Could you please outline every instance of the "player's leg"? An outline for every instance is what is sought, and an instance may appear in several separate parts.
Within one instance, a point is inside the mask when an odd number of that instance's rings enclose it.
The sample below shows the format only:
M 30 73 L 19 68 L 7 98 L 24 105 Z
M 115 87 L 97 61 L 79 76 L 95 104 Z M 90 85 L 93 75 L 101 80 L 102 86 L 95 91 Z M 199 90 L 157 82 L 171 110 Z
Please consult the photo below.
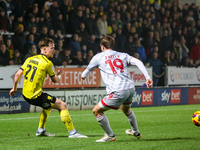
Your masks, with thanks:
M 66 103 L 56 98 L 56 100 L 53 106 L 51 107 L 58 110 L 59 110 L 61 119 L 62 121 L 65 125 L 69 133 L 69 138 L 87 138 L 87 136 L 81 134 L 76 131 L 73 125 L 69 112 L 67 108 L 67 107 Z
M 134 113 L 130 108 L 131 107 L 128 107 L 123 104 L 120 106 L 121 109 L 127 117 L 128 121 L 131 126 L 132 129 L 127 129 L 126 132 L 128 135 L 133 135 L 137 138 L 140 139 L 142 136 L 139 131 L 138 129 L 136 117 Z
M 124 102 L 120 107 L 121 109 L 127 117 L 129 123 L 132 129 L 130 129 L 126 130 L 126 133 L 130 135 L 134 135 L 135 137 L 139 139 L 140 138 L 142 137 L 141 134 L 140 134 L 138 129 L 136 117 L 134 113 L 130 108 L 130 107 L 132 103 L 132 97 L 134 93 L 134 90 L 130 90 L 130 95 Z
M 99 124 L 106 133 L 103 138 L 102 138 L 98 140 L 95 141 L 98 142 L 102 142 L 111 141 L 115 141 L 116 139 L 115 135 L 112 130 L 110 126 L 110 124 L 105 114 L 104 113 L 105 111 L 110 109 L 109 106 L 106 104 L 105 104 L 104 100 L 108 100 L 110 98 L 109 95 L 107 96 L 96 105 L 93 109 L 93 113 L 95 116 Z M 106 107 L 107 105 L 108 107 Z

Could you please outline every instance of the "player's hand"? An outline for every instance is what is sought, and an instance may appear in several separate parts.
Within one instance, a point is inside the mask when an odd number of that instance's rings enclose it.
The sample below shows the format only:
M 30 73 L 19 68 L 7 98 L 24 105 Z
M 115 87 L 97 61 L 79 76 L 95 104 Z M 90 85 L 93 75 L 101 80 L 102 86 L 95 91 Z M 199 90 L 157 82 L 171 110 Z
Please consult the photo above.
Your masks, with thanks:
M 12 88 L 9 93 L 10 96 L 13 96 L 11 95 L 15 96 L 15 90 Z
M 148 78 L 145 82 L 145 83 L 147 86 L 147 88 L 151 87 L 153 84 L 153 82 L 151 78 L 149 80 Z
M 61 75 L 62 77 L 63 73 L 63 69 L 59 69 L 61 70 L 58 70 L 57 75 Z

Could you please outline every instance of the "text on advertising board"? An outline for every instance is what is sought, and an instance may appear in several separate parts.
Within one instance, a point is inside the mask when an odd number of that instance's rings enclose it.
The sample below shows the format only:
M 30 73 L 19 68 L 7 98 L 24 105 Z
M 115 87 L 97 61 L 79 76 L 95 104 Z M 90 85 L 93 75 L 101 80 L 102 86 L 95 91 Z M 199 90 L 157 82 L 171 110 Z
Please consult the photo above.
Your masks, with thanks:
M 181 97 L 181 89 L 174 89 L 172 90 L 171 91 L 171 96 L 170 103 L 180 103 Z
M 76 87 L 99 87 L 101 86 L 101 82 L 100 73 L 99 69 L 94 69 L 85 80 L 82 80 L 81 75 L 85 68 L 65 68 L 63 69 L 64 73 L 59 83 L 56 83 L 54 84 L 49 77 L 49 76 L 45 79 L 44 88 L 59 88 Z M 57 71 L 58 69 L 59 68 L 54 69 Z
M 149 90 L 151 91 L 142 91 L 142 105 L 152 105 L 153 103 L 153 90 Z

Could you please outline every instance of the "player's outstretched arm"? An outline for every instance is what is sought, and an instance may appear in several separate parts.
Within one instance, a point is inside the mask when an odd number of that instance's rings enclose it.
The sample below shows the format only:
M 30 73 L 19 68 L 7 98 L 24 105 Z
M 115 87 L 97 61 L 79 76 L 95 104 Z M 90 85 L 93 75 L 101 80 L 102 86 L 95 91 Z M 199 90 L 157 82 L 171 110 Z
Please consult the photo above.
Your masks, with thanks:
M 23 70 L 21 69 L 20 68 L 16 74 L 15 74 L 13 87 L 10 91 L 10 93 L 9 91 L 10 96 L 15 95 L 15 93 L 17 90 L 17 85 L 19 81 L 19 78 L 20 80 L 22 73 L 23 75 Z
M 51 78 L 52 82 L 57 83 L 59 82 L 63 74 L 63 70 L 61 68 L 59 71 L 58 69 L 57 75 L 56 75 L 52 77 Z
M 84 81 L 89 74 L 90 72 L 91 71 L 86 68 L 83 72 L 82 71 L 81 77 Z
M 150 78 L 146 80 L 145 83 L 146 84 L 148 88 L 152 86 L 153 84 L 153 82 L 151 78 Z

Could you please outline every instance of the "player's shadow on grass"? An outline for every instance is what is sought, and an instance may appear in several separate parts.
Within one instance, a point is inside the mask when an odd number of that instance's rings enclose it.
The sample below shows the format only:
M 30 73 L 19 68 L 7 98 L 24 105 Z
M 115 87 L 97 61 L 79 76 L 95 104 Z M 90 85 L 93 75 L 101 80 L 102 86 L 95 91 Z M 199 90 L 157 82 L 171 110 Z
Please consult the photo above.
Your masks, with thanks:
M 102 137 L 102 135 L 85 135 L 89 137 L 87 138 L 94 137 Z M 66 138 L 67 137 L 68 139 L 68 135 L 59 135 L 54 137 Z
M 180 140 L 200 140 L 200 138 L 184 137 L 177 137 L 173 138 L 169 138 L 157 139 L 141 139 L 144 141 L 167 141 Z
M 200 138 L 197 138 L 193 137 L 195 138 L 189 137 L 177 137 L 173 138 L 169 138 L 155 139 L 146 139 L 142 138 L 138 140 L 136 138 L 134 141 L 140 142 L 145 141 L 167 141 L 182 140 L 200 140 Z M 126 140 L 128 139 L 124 140 L 120 140 L 116 142 L 125 142 L 130 141 L 128 142 L 133 142 L 133 140 L 134 139 Z

